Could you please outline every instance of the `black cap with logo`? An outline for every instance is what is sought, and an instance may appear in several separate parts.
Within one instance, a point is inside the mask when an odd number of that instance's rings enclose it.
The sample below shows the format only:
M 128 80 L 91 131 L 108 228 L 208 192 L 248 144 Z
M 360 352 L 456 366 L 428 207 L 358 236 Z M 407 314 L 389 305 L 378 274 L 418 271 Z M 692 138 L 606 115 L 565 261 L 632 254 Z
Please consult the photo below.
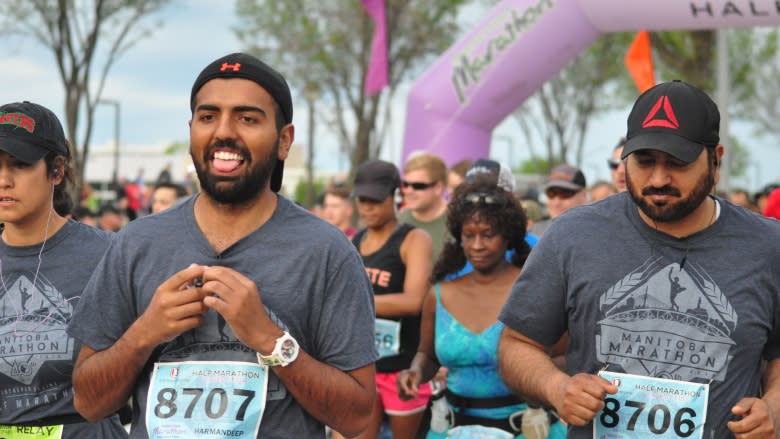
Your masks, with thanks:
M 715 147 L 719 142 L 719 131 L 720 115 L 717 106 L 705 92 L 694 86 L 678 80 L 674 80 L 656 85 L 640 95 L 634 105 L 628 118 L 626 140 L 621 159 L 638 150 L 649 149 L 665 152 L 686 163 L 694 162 L 704 147 Z
M 20 161 L 30 164 L 34 163 L 43 158 L 47 153 L 52 152 L 66 157 L 70 155 L 67 141 L 60 121 L 52 111 L 38 104 L 25 101 L 23 102 L 10 103 L 0 106 L 0 150 L 5 151 Z

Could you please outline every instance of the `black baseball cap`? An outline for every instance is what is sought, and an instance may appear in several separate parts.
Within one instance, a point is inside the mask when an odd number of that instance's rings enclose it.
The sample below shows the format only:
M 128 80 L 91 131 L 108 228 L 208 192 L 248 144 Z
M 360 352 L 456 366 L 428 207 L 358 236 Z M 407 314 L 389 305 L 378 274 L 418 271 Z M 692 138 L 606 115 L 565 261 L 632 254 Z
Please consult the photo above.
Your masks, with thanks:
M 656 85 L 640 95 L 634 105 L 628 118 L 626 140 L 621 159 L 638 150 L 650 149 L 664 152 L 686 163 L 694 162 L 704 147 L 714 147 L 720 142 L 719 135 L 720 114 L 717 106 L 705 92 L 694 86 L 679 80 L 675 80 Z
M 585 176 L 579 168 L 566 164 L 562 164 L 553 168 L 549 174 L 548 181 L 544 187 L 545 190 L 552 188 L 560 188 L 575 191 L 579 191 L 583 189 L 587 186 Z
M 284 77 L 277 71 L 259 59 L 249 54 L 237 52 L 216 59 L 203 69 L 194 82 L 191 92 L 190 105 L 193 112 L 195 108 L 195 96 L 205 83 L 215 78 L 243 78 L 255 82 L 267 91 L 277 103 L 281 111 L 286 124 L 292 123 L 293 107 L 290 89 Z M 271 178 L 270 189 L 277 193 L 281 188 L 284 166 L 284 160 L 278 160 Z
M 20 161 L 30 164 L 42 159 L 49 152 L 68 157 L 69 153 L 68 144 L 60 121 L 52 111 L 41 105 L 26 101 L 11 103 L 0 106 L 0 150 L 5 151 Z
M 392 163 L 380 160 L 370 160 L 363 163 L 357 168 L 352 193 L 354 197 L 364 197 L 379 201 L 385 200 L 388 196 L 392 195 L 395 189 L 399 188 L 401 180 L 397 167 Z

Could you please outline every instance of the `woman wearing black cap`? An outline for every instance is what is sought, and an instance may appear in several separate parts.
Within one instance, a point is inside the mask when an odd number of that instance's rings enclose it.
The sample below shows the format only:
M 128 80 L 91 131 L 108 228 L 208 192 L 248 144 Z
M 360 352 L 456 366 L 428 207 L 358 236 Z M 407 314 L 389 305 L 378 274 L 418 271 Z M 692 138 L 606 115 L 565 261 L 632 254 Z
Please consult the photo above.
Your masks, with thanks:
M 361 255 L 375 295 L 376 318 L 375 331 L 377 348 L 381 357 L 376 364 L 376 382 L 378 393 L 369 427 L 359 438 L 374 439 L 378 433 L 383 416 L 387 414 L 394 439 L 413 438 L 419 427 L 431 394 L 430 387 L 426 384 L 415 399 L 400 400 L 396 390 L 396 382 L 399 372 L 409 366 L 419 344 L 420 314 L 431 271 L 432 240 L 427 232 L 407 224 L 399 224 L 396 209 L 397 197 L 400 186 L 400 175 L 394 164 L 379 160 L 371 160 L 360 165 L 356 171 L 353 189 L 359 215 L 366 228 L 357 233 L 352 240 Z
M 3 105 L 0 109 L 0 219 L 2 223 L 0 245 L 0 395 L 0 437 L 25 438 L 123 438 L 127 435 L 116 414 L 92 424 L 79 416 L 74 407 L 71 374 L 78 349 L 77 342 L 66 333 L 66 327 L 82 290 L 109 243 L 110 235 L 87 225 L 65 219 L 54 208 L 69 196 L 67 188 L 73 177 L 69 148 L 59 121 L 51 111 L 37 104 L 23 102 Z

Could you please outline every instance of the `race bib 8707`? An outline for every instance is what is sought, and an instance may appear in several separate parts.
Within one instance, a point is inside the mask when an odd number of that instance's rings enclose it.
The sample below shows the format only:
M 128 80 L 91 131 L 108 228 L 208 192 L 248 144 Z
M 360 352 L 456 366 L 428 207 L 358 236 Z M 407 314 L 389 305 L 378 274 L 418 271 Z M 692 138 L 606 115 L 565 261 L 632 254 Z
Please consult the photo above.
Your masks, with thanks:
M 265 407 L 268 381 L 268 368 L 259 364 L 239 362 L 194 362 L 156 363 L 147 397 L 146 420 L 147 431 L 150 439 L 172 439 L 202 437 L 211 439 L 234 438 L 256 438 Z
M 709 386 L 703 384 L 602 371 L 598 375 L 608 381 L 615 383 L 618 387 L 618 393 L 606 396 L 604 409 L 597 414 L 593 421 L 594 438 L 657 438 L 661 439 L 674 438 L 690 438 L 701 439 L 706 416 Z

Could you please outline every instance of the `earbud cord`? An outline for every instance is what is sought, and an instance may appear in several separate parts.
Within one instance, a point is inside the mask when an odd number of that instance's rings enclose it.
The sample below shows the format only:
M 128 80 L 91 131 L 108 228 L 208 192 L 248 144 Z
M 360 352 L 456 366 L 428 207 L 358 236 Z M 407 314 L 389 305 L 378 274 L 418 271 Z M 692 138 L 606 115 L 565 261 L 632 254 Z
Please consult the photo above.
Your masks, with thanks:
M 719 205 L 717 201 L 713 198 L 714 205 L 713 212 L 705 228 L 710 227 L 715 221 L 717 217 L 719 210 Z M 690 248 L 690 243 L 687 243 L 686 250 L 684 255 L 680 262 L 680 271 L 684 268 Z
M 719 215 L 720 207 L 719 203 L 713 198 L 714 206 L 713 211 L 707 223 L 704 228 L 710 227 L 715 221 Z M 686 263 L 690 248 L 690 243 L 687 242 L 685 252 L 682 258 L 679 263 L 680 269 L 681 270 L 683 269 Z M 660 232 L 655 221 L 651 219 L 656 232 Z
M 51 207 L 49 211 L 44 233 L 44 238 L 38 253 L 38 261 L 32 284 L 34 287 L 37 283 L 37 279 L 42 263 L 42 254 L 48 238 L 49 227 L 52 216 L 52 211 L 54 210 L 53 203 L 55 185 L 52 183 L 51 201 L 50 205 Z M 3 290 L 6 294 L 9 292 L 4 279 L 2 265 L 2 260 L 0 257 L 0 283 L 2 284 Z M 14 323 L 13 334 L 17 335 L 15 327 L 22 317 L 22 311 L 17 311 L 17 318 Z
M 42 262 L 42 255 L 45 245 L 47 241 L 49 232 L 49 228 L 53 213 L 54 209 L 54 195 L 55 185 L 56 184 L 52 183 L 51 202 L 45 229 L 44 239 L 39 250 L 38 257 L 38 262 L 36 270 L 33 281 L 33 285 L 36 285 L 37 279 Z

